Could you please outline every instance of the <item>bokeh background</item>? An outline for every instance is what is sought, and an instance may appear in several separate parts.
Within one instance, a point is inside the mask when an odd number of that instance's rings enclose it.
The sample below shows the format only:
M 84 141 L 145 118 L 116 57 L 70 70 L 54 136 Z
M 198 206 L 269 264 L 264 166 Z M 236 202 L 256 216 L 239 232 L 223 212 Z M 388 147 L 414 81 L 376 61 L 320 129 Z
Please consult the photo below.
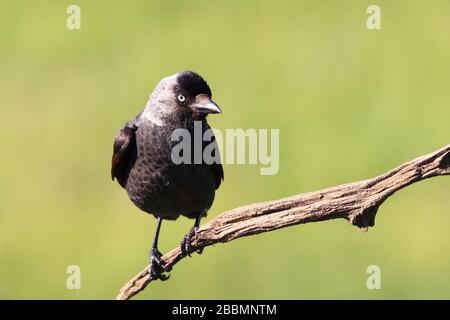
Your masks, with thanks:
M 375 176 L 401 163 L 450 143 L 450 2 L 446 1 L 220 1 L 24 1 L 0 0 L 0 135 L 1 139 L 0 178 L 0 298 L 113 299 L 121 286 L 145 266 L 156 220 L 135 208 L 119 185 L 111 181 L 109 170 L 113 138 L 120 127 L 141 110 L 154 86 L 164 76 L 190 68 L 206 77 L 224 114 L 209 117 L 214 128 L 280 128 L 280 170 L 275 176 L 261 176 L 256 165 L 225 165 L 225 179 L 206 222 L 222 211 L 249 203 L 268 200 Z M 154 282 L 138 299 L 183 298 L 187 299 L 270 298 L 281 299 L 352 298 L 359 299 L 450 298 L 450 199 L 450 178 L 441 177 L 415 184 L 399 192 L 380 207 L 375 228 L 364 234 L 343 219 L 297 226 L 216 246 L 177 265 L 169 282 Z M 159 248 L 165 252 L 176 246 L 193 223 L 185 218 L 163 224 Z M 382 30 L 370 31 L 366 28 L 367 6 L 375 3 L 382 8 Z M 66 289 L 66 267 L 75 264 L 81 267 L 81 290 Z M 382 290 L 368 290 L 366 268 L 375 263 L 382 271 Z M 81 30 L 66 29 L 67 8 L 72 3 L 81 7 Z

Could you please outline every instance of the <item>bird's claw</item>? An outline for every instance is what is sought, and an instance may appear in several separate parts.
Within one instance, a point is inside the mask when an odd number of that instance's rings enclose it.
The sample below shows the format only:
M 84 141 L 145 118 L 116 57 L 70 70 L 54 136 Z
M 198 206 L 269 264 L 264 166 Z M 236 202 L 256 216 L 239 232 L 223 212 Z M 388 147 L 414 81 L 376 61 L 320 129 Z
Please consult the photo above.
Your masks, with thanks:
M 169 272 L 172 268 L 165 265 L 165 264 L 161 258 L 162 256 L 161 252 L 155 248 L 154 247 L 151 251 L 150 264 L 149 273 L 152 277 L 156 279 L 160 279 L 161 281 L 165 281 L 169 279 L 171 274 L 167 275 L 163 273 L 165 272 Z
M 189 232 L 183 239 L 181 242 L 181 250 L 183 254 L 184 255 L 188 255 L 190 258 L 191 256 L 192 250 L 192 246 L 191 241 L 194 235 L 197 233 L 198 227 L 193 227 Z M 201 254 L 203 252 L 203 248 L 201 248 L 194 251 L 198 253 L 199 254 Z

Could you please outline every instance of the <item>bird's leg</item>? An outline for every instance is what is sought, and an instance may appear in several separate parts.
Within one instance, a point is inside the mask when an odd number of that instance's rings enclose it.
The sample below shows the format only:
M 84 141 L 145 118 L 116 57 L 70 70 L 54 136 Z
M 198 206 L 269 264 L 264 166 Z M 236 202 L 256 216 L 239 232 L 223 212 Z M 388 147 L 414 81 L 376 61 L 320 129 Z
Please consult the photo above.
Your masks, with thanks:
M 162 274 L 167 271 L 168 271 L 172 268 L 167 268 L 161 258 L 162 256 L 161 252 L 157 249 L 158 244 L 158 240 L 162 219 L 161 217 L 158 217 L 158 220 L 155 235 L 152 246 L 150 252 L 150 264 L 149 273 L 154 277 L 163 281 L 169 279 L 170 275 Z
M 190 229 L 189 233 L 185 236 L 181 242 L 181 250 L 184 255 L 188 255 L 191 256 L 192 247 L 191 244 L 192 237 L 195 235 L 199 227 L 201 218 L 204 212 L 202 211 L 201 211 L 197 213 L 194 226 Z M 199 249 L 196 251 L 199 255 L 203 252 L 203 249 Z

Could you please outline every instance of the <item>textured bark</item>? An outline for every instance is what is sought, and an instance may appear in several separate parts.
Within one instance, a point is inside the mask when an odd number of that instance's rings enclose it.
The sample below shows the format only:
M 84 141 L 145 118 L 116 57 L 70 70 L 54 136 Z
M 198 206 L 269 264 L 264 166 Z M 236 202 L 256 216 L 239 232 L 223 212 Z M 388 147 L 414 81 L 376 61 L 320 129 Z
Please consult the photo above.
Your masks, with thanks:
M 200 249 L 218 243 L 228 242 L 238 238 L 275 230 L 289 226 L 311 222 L 343 218 L 364 231 L 373 226 L 378 208 L 387 198 L 397 191 L 411 184 L 431 177 L 450 174 L 450 144 L 441 149 L 403 164 L 388 172 L 374 178 L 338 186 L 314 192 L 297 195 L 277 200 L 243 206 L 223 213 L 200 228 L 192 240 L 193 248 Z M 147 267 L 121 288 L 117 300 L 127 300 L 141 291 L 153 280 Z M 172 266 L 185 257 L 178 246 L 162 257 L 167 266 Z

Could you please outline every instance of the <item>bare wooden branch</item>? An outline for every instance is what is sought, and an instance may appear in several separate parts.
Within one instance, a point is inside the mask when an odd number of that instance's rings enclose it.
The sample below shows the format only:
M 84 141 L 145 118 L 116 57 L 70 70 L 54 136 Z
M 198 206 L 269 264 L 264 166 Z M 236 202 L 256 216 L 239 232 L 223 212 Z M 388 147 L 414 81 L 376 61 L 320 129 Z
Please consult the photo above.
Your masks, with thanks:
M 343 218 L 364 231 L 375 224 L 375 216 L 380 205 L 390 196 L 397 191 L 413 183 L 432 177 L 450 174 L 450 144 L 441 149 L 403 164 L 392 170 L 375 178 L 338 186 L 314 192 L 297 195 L 277 200 L 243 206 L 223 213 L 200 228 L 192 240 L 193 248 L 200 249 L 218 243 L 228 242 L 238 238 L 275 230 L 294 225 L 339 218 Z M 122 300 L 129 299 L 144 289 L 153 279 L 147 267 L 121 288 L 117 299 Z M 161 259 L 170 267 L 185 257 L 178 246 L 166 254 Z

